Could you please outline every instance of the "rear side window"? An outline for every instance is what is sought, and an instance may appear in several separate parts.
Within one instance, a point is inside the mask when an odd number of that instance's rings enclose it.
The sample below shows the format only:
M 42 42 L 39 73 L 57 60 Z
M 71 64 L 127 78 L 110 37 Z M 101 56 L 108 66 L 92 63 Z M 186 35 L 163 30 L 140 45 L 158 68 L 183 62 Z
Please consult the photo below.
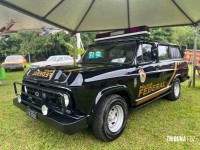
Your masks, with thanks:
M 65 62 L 66 61 L 71 60 L 73 59 L 70 57 L 64 57 Z
M 179 48 L 177 47 L 170 47 L 170 55 L 172 59 L 182 58 L 180 52 Z
M 63 61 L 63 57 L 59 57 L 57 61 Z
M 166 60 L 170 59 L 169 54 L 169 50 L 168 46 L 164 46 L 160 45 L 159 44 L 158 49 L 159 60 Z

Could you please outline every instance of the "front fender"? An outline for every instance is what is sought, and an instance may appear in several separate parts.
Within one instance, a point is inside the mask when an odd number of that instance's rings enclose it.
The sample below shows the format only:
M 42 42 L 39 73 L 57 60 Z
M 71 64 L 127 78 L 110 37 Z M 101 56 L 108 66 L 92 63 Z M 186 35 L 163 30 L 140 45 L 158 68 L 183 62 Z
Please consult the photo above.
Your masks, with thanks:
M 98 93 L 95 100 L 95 105 L 97 105 L 100 100 L 101 99 L 109 95 L 120 91 L 124 91 L 128 92 L 128 89 L 126 85 L 112 85 L 114 86 L 107 87 L 98 92 Z

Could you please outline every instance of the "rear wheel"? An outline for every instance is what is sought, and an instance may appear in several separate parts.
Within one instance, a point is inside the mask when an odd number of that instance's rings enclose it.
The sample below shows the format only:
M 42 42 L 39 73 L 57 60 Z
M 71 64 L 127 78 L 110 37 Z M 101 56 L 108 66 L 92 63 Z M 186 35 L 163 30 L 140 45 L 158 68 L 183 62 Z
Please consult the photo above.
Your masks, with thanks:
M 94 133 L 96 137 L 104 141 L 111 141 L 115 139 L 121 135 L 126 125 L 127 120 L 127 116 L 128 112 L 127 109 L 127 105 L 125 101 L 121 96 L 117 95 L 110 95 L 110 96 L 102 100 L 98 105 L 96 110 L 92 127 Z
M 179 99 L 181 90 L 181 88 L 180 81 L 177 77 L 173 82 L 171 89 L 171 93 L 169 95 L 168 94 L 166 98 L 169 100 L 174 101 L 178 99 Z

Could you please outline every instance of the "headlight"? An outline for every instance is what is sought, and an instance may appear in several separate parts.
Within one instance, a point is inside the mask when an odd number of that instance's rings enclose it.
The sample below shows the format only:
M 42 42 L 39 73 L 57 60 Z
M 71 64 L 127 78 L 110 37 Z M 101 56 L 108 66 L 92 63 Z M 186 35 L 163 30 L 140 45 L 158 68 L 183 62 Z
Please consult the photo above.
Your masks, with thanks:
M 21 100 L 21 95 L 16 96 L 18 97 L 18 102 L 21 103 L 22 99 Z
M 63 95 L 65 104 L 66 108 L 69 104 L 69 96 L 66 94 Z
M 27 94 L 27 88 L 28 87 L 24 86 L 24 90 Z
M 45 105 L 43 105 L 41 109 L 42 109 L 42 111 L 43 115 L 47 115 L 48 113 L 48 107 Z

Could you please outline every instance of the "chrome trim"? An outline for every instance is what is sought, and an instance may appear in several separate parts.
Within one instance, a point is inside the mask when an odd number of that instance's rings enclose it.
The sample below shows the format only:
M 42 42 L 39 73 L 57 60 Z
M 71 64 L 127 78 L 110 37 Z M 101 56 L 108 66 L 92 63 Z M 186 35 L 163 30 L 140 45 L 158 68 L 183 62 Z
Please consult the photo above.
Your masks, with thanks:
M 172 86 L 168 86 L 162 89 L 160 89 L 160 90 L 146 96 L 136 100 L 136 102 L 140 101 L 148 97 L 160 92 L 170 88 Z

